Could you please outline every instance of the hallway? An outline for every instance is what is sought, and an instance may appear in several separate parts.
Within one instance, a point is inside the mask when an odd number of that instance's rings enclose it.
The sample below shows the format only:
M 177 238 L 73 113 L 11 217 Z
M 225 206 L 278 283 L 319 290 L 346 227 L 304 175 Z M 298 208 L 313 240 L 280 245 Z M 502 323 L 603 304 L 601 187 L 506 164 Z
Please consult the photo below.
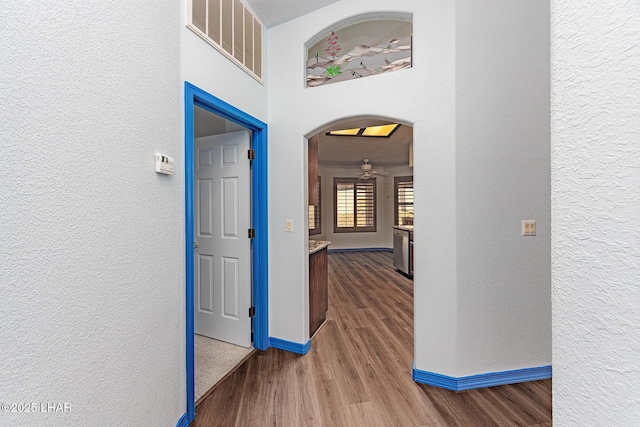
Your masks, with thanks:
M 391 253 L 386 252 L 329 253 L 329 309 L 326 321 L 313 338 L 310 353 L 302 356 L 274 349 L 256 353 L 196 408 L 195 427 L 216 426 L 414 426 L 551 426 L 551 380 L 538 381 L 456 393 L 416 383 L 411 379 L 413 352 L 413 282 L 393 270 Z

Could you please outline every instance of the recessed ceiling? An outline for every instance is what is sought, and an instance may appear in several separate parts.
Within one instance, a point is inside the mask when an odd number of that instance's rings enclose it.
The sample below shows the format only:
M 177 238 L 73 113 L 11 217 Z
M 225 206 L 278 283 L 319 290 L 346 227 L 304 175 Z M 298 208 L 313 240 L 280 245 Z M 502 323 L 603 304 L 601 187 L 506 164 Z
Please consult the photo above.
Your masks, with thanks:
M 387 166 L 408 165 L 410 145 L 413 140 L 413 130 L 411 126 L 402 125 L 388 138 L 378 138 L 351 136 L 327 136 L 326 133 L 334 130 L 369 127 L 389 124 L 389 120 L 367 119 L 359 119 L 342 122 L 317 134 L 318 140 L 318 163 L 326 165 L 360 165 L 366 157 L 372 165 Z
M 382 125 L 358 128 L 335 130 L 325 133 L 329 136 L 351 136 L 374 137 L 383 137 L 388 138 L 397 130 L 400 124 L 395 123 Z
M 302 16 L 326 6 L 330 4 L 338 2 L 340 0 L 245 0 L 246 2 L 260 19 L 267 28 L 270 28 L 296 18 Z

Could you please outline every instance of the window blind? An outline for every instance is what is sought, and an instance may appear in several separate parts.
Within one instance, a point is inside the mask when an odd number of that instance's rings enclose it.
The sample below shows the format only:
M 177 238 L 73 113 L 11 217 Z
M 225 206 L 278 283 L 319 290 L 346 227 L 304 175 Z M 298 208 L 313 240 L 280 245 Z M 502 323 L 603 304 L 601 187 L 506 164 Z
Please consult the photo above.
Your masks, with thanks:
M 395 219 L 396 225 L 413 225 L 414 209 L 414 200 L 413 177 L 395 177 Z
M 356 183 L 356 209 L 357 227 L 370 227 L 374 225 L 374 187 L 372 183 Z
M 350 183 L 338 183 L 336 192 L 337 196 L 336 201 L 337 199 L 336 207 L 337 211 L 336 220 L 338 227 L 354 227 L 354 210 L 353 206 L 354 194 L 354 184 Z
M 318 205 L 308 205 L 308 214 L 309 220 L 308 225 L 309 231 L 309 235 L 314 235 L 321 234 L 321 178 L 319 175 L 318 178 L 317 186 L 318 192 L 318 198 L 320 202 Z
M 334 178 L 335 195 L 334 193 L 335 208 L 334 232 L 345 232 L 376 231 L 376 183 L 375 179 L 364 181 L 358 179 L 348 178 Z

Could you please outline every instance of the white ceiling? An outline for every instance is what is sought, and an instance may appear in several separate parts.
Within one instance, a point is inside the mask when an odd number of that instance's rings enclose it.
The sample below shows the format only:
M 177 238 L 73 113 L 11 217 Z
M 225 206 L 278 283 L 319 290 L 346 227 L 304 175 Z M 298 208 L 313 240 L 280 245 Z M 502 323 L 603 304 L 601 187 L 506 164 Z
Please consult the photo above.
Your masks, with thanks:
M 244 0 L 253 10 L 267 28 L 275 26 L 304 15 L 333 3 L 340 1 L 338 0 Z
M 413 127 L 402 125 L 388 138 L 357 137 L 347 136 L 329 136 L 325 134 L 331 130 L 347 129 L 389 124 L 389 120 L 367 119 L 356 119 L 343 122 L 317 134 L 318 138 L 318 162 L 327 165 L 359 165 L 363 163 L 363 159 L 367 158 L 375 166 L 385 166 L 408 165 L 410 145 L 413 140 Z

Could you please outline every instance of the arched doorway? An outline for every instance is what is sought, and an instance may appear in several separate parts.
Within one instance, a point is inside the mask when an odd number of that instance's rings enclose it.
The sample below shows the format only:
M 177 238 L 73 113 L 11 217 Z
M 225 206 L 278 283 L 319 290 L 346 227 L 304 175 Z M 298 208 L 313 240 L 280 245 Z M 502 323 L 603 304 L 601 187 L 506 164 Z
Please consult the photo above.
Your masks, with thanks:
M 407 367 L 411 364 L 413 356 L 413 287 L 410 242 L 407 234 L 405 259 L 407 264 L 404 269 L 396 265 L 394 250 L 395 231 L 400 227 L 413 233 L 413 125 L 396 119 L 373 116 L 360 116 L 337 120 L 321 127 L 308 134 L 307 166 L 308 178 L 307 199 L 307 225 L 310 248 L 317 242 L 332 242 L 328 247 L 328 308 L 325 319 L 316 320 L 314 326 L 313 264 L 311 257 L 309 276 L 310 336 L 323 334 L 324 325 L 333 323 L 332 332 L 350 330 L 349 322 L 363 326 L 368 322 L 393 341 L 393 331 L 403 330 L 402 340 L 396 343 L 400 353 L 407 357 Z M 378 303 L 385 300 L 393 302 L 394 316 Z M 388 320 L 378 317 L 377 312 Z

